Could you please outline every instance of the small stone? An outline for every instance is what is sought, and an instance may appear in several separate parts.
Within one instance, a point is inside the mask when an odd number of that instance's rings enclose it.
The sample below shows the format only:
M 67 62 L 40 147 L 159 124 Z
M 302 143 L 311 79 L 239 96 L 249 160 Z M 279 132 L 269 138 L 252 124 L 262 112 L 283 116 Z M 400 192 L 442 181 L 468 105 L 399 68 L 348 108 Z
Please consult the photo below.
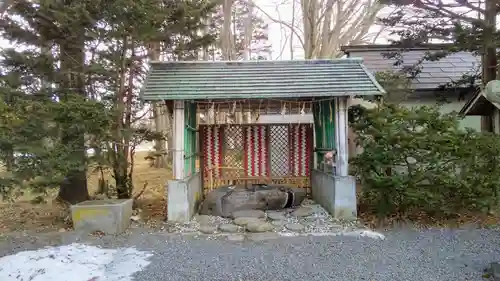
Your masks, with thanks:
M 300 207 L 292 212 L 291 215 L 294 216 L 299 217 L 303 217 L 310 216 L 313 212 L 312 208 L 308 207 Z
M 247 231 L 252 232 L 265 232 L 270 231 L 273 229 L 273 225 L 267 222 L 249 222 L 246 227 Z
M 199 231 L 206 234 L 213 234 L 215 231 L 216 233 L 217 227 L 213 226 L 203 225 L 204 226 L 200 226 Z
M 283 227 L 285 225 L 285 221 L 279 220 L 275 220 L 277 221 L 271 221 L 271 224 L 276 227 Z
M 227 240 L 230 241 L 239 242 L 244 241 L 245 237 L 244 235 L 240 235 L 237 234 L 233 235 L 229 235 L 227 236 Z
M 248 239 L 252 241 L 261 241 L 275 239 L 279 238 L 280 236 L 279 234 L 272 232 L 268 232 L 266 233 L 249 233 L 247 236 Z
M 66 232 L 66 229 L 65 228 L 61 228 L 57 231 L 59 232 L 63 233 L 61 232 Z
M 297 223 L 289 223 L 288 225 L 287 223 L 285 227 L 290 230 L 295 231 L 301 231 L 305 229 L 305 226 L 301 224 Z
M 267 216 L 269 219 L 274 221 L 279 220 L 285 220 L 285 216 L 284 216 L 283 212 L 269 212 L 268 211 Z
M 232 213 L 232 217 L 234 218 L 245 217 L 259 218 L 263 218 L 265 217 L 265 213 L 263 211 L 259 210 L 243 210 L 239 211 L 236 211 Z
M 219 230 L 223 232 L 232 233 L 238 232 L 239 228 L 237 225 L 231 224 L 223 224 L 219 226 Z
M 135 216 L 131 216 L 131 220 L 135 222 L 138 222 L 140 220 L 140 216 L 138 215 L 133 215 Z
M 237 217 L 239 218 L 234 219 L 233 223 L 236 225 L 242 226 L 246 226 L 249 222 L 262 222 L 263 220 L 258 218 L 252 217 Z

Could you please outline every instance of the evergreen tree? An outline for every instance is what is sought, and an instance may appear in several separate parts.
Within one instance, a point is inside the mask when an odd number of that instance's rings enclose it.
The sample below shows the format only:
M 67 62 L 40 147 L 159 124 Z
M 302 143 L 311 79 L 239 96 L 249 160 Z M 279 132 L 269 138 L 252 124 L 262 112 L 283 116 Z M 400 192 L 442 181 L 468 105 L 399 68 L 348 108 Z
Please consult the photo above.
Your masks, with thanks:
M 0 154 L 4 163 L 9 163 L 12 173 L 3 177 L 3 190 L 26 183 L 40 187 L 47 187 L 62 182 L 59 194 L 60 198 L 71 203 L 76 203 L 87 199 L 86 172 L 91 160 L 112 168 L 118 197 L 122 198 L 131 197 L 132 167 L 130 163 L 134 145 L 142 140 L 154 137 L 152 133 L 135 125 L 139 119 L 137 115 L 142 108 L 138 99 L 138 93 L 147 69 L 146 45 L 150 42 L 160 42 L 161 49 L 183 58 L 193 57 L 202 46 L 212 43 L 211 35 L 198 36 L 198 32 L 203 26 L 204 18 L 211 14 L 214 4 L 203 0 L 183 1 L 139 0 L 42 1 L 38 3 L 26 0 L 18 0 L 9 6 L 6 16 L 0 19 L 0 35 L 18 46 L 3 51 L 2 72 L 0 78 L 0 121 L 1 125 L 0 148 L 7 148 Z M 106 153 L 97 153 L 97 157 L 89 158 L 85 151 L 90 147 Z

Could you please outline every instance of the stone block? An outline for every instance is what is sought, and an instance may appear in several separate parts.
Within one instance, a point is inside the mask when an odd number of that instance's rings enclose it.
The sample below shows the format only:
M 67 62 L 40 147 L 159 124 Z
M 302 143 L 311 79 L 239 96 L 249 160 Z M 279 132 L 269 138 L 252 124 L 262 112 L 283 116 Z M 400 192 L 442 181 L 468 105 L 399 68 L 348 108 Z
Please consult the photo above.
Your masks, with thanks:
M 130 225 L 130 219 L 132 215 L 132 211 L 133 199 L 111 199 L 109 200 L 99 200 L 87 201 L 71 206 L 71 212 L 73 223 L 75 230 L 85 232 L 90 232 L 101 231 L 107 234 L 118 234 L 124 232 Z
M 500 262 L 494 262 L 490 264 L 491 278 L 492 276 L 493 281 L 500 281 Z
M 354 220 L 357 218 L 356 184 L 355 178 L 351 176 L 334 176 L 330 173 L 326 173 L 318 170 L 312 170 L 311 181 L 313 199 L 329 212 L 335 219 Z
M 184 180 L 169 180 L 168 183 L 166 198 L 167 196 L 167 205 L 168 221 L 182 223 L 189 222 L 196 213 L 201 200 L 203 189 L 202 191 L 201 173 L 196 173 L 196 174 Z

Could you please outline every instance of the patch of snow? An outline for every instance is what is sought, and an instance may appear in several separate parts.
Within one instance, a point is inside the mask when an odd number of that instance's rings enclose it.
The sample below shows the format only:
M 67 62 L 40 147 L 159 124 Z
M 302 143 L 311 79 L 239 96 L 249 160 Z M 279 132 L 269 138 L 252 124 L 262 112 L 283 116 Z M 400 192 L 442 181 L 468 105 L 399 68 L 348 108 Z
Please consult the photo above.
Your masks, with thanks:
M 57 247 L 49 247 L 34 251 L 26 251 L 0 258 L 0 280 L 5 281 L 92 281 L 131 281 L 133 274 L 145 268 L 150 263 L 147 259 L 153 255 L 151 253 L 139 251 L 133 248 L 105 249 L 87 245 L 74 243 L 70 245 Z
M 304 233 L 300 235 L 307 236 L 339 236 L 360 237 L 366 237 L 374 239 L 384 240 L 385 236 L 381 233 L 375 232 L 368 230 L 360 230 L 356 231 L 352 231 L 336 232 L 338 233 L 332 232 L 326 232 L 322 233 L 318 232 L 312 233 Z
M 342 235 L 358 237 L 368 237 L 373 239 L 377 239 L 384 240 L 385 238 L 385 237 L 382 233 L 376 232 L 369 230 L 356 230 L 358 231 L 347 232 L 342 234 Z
M 295 237 L 301 235 L 298 233 L 288 232 L 284 232 L 282 231 L 277 233 L 281 236 L 288 237 Z

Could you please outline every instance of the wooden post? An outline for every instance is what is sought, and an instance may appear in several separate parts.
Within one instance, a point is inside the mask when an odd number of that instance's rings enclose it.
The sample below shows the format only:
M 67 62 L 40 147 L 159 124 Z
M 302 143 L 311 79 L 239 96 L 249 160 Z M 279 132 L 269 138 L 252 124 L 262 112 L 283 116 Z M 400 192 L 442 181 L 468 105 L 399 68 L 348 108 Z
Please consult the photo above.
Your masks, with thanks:
M 185 117 L 184 112 L 185 108 L 184 101 L 179 101 L 174 101 L 173 124 L 173 178 L 176 180 L 183 180 L 185 177 L 184 153 L 185 125 Z
M 500 111 L 498 108 L 494 107 L 492 115 L 492 122 L 493 132 L 496 134 L 500 134 Z
M 338 97 L 335 101 L 335 106 L 336 126 L 335 130 L 336 136 L 335 136 L 337 152 L 336 157 L 336 174 L 339 176 L 348 176 L 348 142 L 347 138 L 348 128 L 348 107 L 347 105 L 348 97 Z

